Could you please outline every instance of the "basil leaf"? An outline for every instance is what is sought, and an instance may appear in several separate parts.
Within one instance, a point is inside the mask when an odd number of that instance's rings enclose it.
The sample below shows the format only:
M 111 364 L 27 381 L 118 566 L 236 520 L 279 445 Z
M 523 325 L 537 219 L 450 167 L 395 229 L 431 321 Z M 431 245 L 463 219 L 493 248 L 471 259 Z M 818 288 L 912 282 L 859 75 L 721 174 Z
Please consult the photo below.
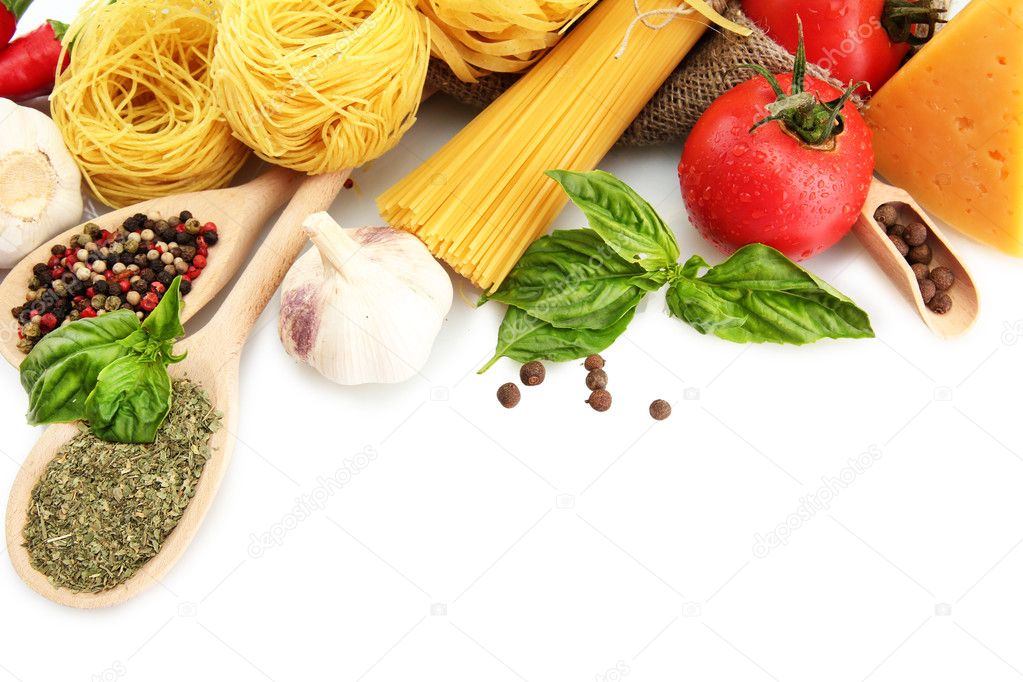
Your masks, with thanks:
M 120 310 L 94 318 L 82 319 L 54 330 L 40 340 L 20 365 L 20 380 L 29 396 L 28 422 L 34 425 L 74 421 L 83 417 L 87 398 L 95 386 L 99 374 L 104 367 L 131 352 L 121 341 L 140 329 L 139 320 L 132 311 Z
M 109 442 L 134 443 L 152 443 L 170 408 L 172 386 L 165 365 L 160 361 L 143 360 L 135 356 L 125 356 L 108 365 L 100 372 L 95 388 L 86 401 L 85 417 L 93 433 L 98 437 Z
M 648 281 L 650 274 L 637 265 L 625 261 L 609 248 L 595 231 L 587 229 L 557 230 L 533 243 L 521 258 L 497 291 L 481 298 L 481 302 L 493 300 L 520 308 L 531 316 L 560 328 L 605 329 L 619 320 L 630 310 L 636 307 L 645 294 L 664 283 Z
M 722 264 L 709 268 L 702 277 L 695 275 L 708 264 L 696 255 L 679 270 L 666 296 L 670 314 L 682 319 L 702 333 L 712 333 L 721 338 L 738 343 L 759 342 L 787 343 L 800 345 L 826 338 L 869 338 L 874 336 L 868 315 L 846 297 L 772 248 L 761 244 L 753 244 L 740 249 Z
M 627 261 L 638 264 L 646 270 L 653 271 L 676 264 L 681 254 L 674 235 L 650 204 L 626 184 L 614 176 L 602 171 L 582 172 L 554 170 L 546 174 L 559 183 L 572 200 L 585 214 L 591 226 L 609 246 Z
M 603 330 L 567 329 L 557 328 L 534 317 L 515 307 L 509 307 L 499 331 L 497 348 L 494 356 L 478 373 L 483 374 L 502 357 L 507 357 L 522 363 L 540 360 L 560 362 L 581 358 L 607 349 L 626 329 L 635 314 L 634 308 L 626 312 L 622 318 Z
M 182 306 L 182 297 L 180 293 L 181 276 L 177 276 L 173 281 L 158 304 L 142 324 L 142 328 L 154 339 L 161 342 L 166 341 L 172 341 L 183 336 L 185 332 L 180 320 L 180 310 Z

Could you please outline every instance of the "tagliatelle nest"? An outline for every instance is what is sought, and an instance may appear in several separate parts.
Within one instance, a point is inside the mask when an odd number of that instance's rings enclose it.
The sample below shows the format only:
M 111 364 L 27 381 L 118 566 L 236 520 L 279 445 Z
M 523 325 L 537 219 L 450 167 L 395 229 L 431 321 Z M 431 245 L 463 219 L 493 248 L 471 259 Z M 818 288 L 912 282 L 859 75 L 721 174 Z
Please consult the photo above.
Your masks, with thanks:
M 457 77 L 465 82 L 476 82 L 477 77 L 490 73 L 515 73 L 527 69 L 559 41 L 566 30 L 594 4 L 597 0 L 418 0 L 419 9 L 431 24 L 431 40 L 433 56 L 443 60 Z

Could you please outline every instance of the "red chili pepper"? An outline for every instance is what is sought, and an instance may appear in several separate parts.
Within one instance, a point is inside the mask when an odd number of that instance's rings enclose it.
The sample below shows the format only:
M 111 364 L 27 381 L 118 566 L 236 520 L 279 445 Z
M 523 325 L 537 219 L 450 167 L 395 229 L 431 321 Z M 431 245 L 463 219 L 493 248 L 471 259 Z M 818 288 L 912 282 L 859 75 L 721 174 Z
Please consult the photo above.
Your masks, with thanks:
M 6 47 L 16 32 L 16 25 L 32 2 L 32 0 L 0 0 L 0 49 Z
M 96 312 L 91 306 L 87 306 L 86 308 L 81 311 L 80 316 L 82 318 L 93 318 L 97 316 Z
M 0 54 L 0 96 L 17 102 L 50 93 L 53 87 L 61 52 L 61 42 L 68 28 L 66 24 L 50 20 L 35 30 L 11 42 Z M 69 58 L 66 54 L 60 69 L 66 68 Z M 9 0 L 0 0 L 1 5 Z

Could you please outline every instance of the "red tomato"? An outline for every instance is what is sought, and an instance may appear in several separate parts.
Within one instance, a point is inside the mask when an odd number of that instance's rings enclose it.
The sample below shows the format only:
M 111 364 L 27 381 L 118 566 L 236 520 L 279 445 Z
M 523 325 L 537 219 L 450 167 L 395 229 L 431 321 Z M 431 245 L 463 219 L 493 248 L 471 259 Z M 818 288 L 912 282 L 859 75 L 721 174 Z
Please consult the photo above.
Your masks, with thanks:
M 763 243 L 776 248 L 794 260 L 806 259 L 836 244 L 851 228 L 866 199 L 874 165 L 870 131 L 856 108 L 847 102 L 841 111 L 844 126 L 829 149 L 809 146 L 776 120 L 750 132 L 752 126 L 766 117 L 765 106 L 778 100 L 767 80 L 760 76 L 741 84 L 717 99 L 698 120 L 686 142 L 679 170 L 682 191 L 692 224 L 712 243 L 727 254 L 749 243 Z M 842 93 L 818 79 L 807 77 L 805 89 L 824 101 L 837 100 Z M 782 74 L 776 78 L 784 91 L 790 92 L 792 75 Z
M 798 40 L 796 17 L 801 18 L 804 26 L 807 62 L 818 64 L 844 83 L 866 81 L 875 92 L 899 69 L 911 46 L 909 30 L 917 24 L 929 24 L 940 16 L 940 10 L 930 9 L 930 2 L 918 2 L 919 7 L 887 9 L 887 0 L 742 0 L 743 11 L 773 39 L 792 53 L 796 51 Z M 893 21 L 893 32 L 902 32 L 894 37 L 885 29 L 886 10 Z M 891 12 L 910 12 L 912 17 L 894 18 Z M 933 25 L 927 36 L 933 32 Z

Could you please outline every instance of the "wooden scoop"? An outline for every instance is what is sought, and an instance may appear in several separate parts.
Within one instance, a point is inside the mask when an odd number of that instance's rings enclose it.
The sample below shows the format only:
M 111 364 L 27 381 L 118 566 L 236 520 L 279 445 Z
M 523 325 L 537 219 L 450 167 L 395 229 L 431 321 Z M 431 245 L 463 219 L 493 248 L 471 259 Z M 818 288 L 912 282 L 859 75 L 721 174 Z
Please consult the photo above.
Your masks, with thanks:
M 979 312 L 978 292 L 968 271 L 935 224 L 908 193 L 874 178 L 868 194 L 867 201 L 854 228 L 857 237 L 877 263 L 906 298 L 914 304 L 921 318 L 932 331 L 942 337 L 953 337 L 963 334 L 974 324 Z M 875 212 L 881 205 L 894 204 L 899 213 L 898 223 L 921 222 L 927 226 L 930 233 L 928 241 L 934 256 L 929 268 L 944 266 L 951 269 L 955 277 L 955 285 L 947 292 L 952 300 L 952 308 L 948 313 L 938 314 L 931 311 L 924 302 L 915 276 L 909 263 L 898 251 L 887 235 L 886 231 L 874 218 Z
M 240 357 L 243 346 L 256 321 L 306 242 L 301 224 L 308 215 L 329 208 L 348 176 L 348 171 L 307 178 L 264 242 L 212 321 L 200 331 L 176 347 L 177 352 L 190 351 L 185 361 L 170 368 L 174 378 L 189 378 L 203 387 L 218 410 L 223 413 L 222 427 L 211 439 L 212 454 L 199 481 L 196 492 L 178 524 L 163 544 L 161 551 L 124 584 L 100 593 L 76 593 L 53 585 L 46 576 L 32 567 L 22 537 L 32 490 L 50 461 L 64 443 L 80 431 L 77 425 L 55 425 L 46 430 L 19 471 L 10 494 L 6 518 L 6 537 L 8 552 L 17 573 L 35 591 L 56 603 L 77 608 L 98 608 L 119 604 L 139 594 L 160 581 L 189 546 L 213 501 L 227 467 L 235 444 L 239 412 L 238 398 Z
M 233 277 L 245 261 L 270 216 L 291 197 L 301 178 L 299 174 L 280 168 L 273 168 L 255 180 L 240 186 L 179 195 L 147 201 L 103 215 L 89 221 L 111 231 L 121 226 L 125 219 L 137 213 L 149 214 L 157 212 L 164 216 L 176 215 L 185 210 L 191 211 L 200 221 L 217 223 L 219 242 L 211 249 L 207 266 L 186 297 L 182 315 L 184 322 L 210 302 Z M 8 311 L 24 303 L 33 266 L 50 258 L 52 244 L 67 244 L 74 235 L 81 233 L 84 223 L 48 240 L 21 260 L 0 283 L 0 354 L 16 368 L 26 356 L 17 346 L 19 325 Z

